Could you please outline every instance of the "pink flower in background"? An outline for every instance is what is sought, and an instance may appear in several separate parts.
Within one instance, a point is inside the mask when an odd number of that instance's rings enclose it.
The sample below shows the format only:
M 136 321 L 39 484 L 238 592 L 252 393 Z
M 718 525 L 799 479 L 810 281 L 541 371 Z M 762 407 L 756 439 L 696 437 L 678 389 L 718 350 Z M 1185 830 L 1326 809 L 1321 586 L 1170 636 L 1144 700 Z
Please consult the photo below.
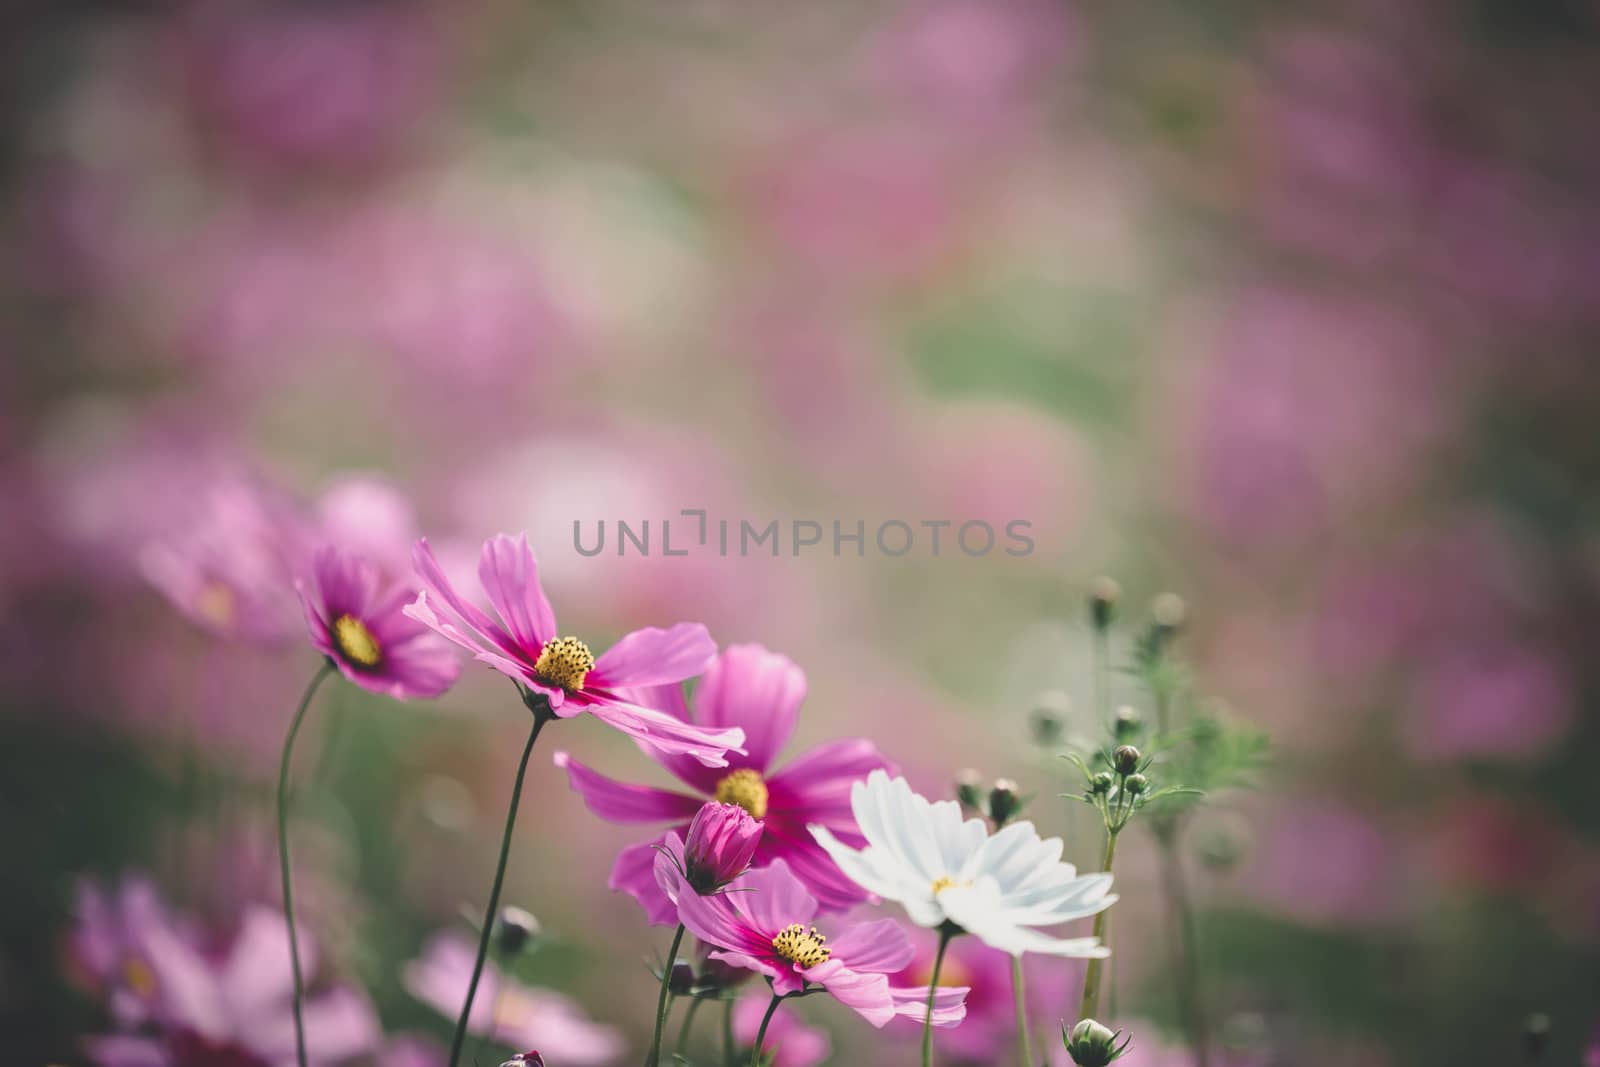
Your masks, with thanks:
M 76 924 L 69 943 L 72 976 L 81 979 L 93 993 L 104 997 L 117 1026 L 133 1027 L 151 1017 L 159 1004 L 157 983 L 146 944 L 151 937 L 174 936 L 175 926 L 152 883 L 143 876 L 128 876 L 110 892 L 90 880 L 80 880 L 77 887 Z
M 769 1067 L 815 1067 L 826 1062 L 831 1052 L 831 1041 L 826 1031 L 805 1025 L 794 1012 L 781 1010 L 772 1017 L 763 1046 Z M 762 1020 L 771 998 L 764 992 L 743 996 L 735 1003 L 732 1028 L 742 1048 L 753 1048 Z
M 460 673 L 460 662 L 447 643 L 403 610 L 416 593 L 410 586 L 400 585 L 384 590 L 376 565 L 334 547 L 326 547 L 314 559 L 311 583 L 297 583 L 313 646 L 330 658 L 344 676 L 366 690 L 402 700 L 437 696 L 449 689 Z
M 1334 799 L 1321 799 L 1276 804 L 1271 822 L 1261 833 L 1245 880 L 1264 905 L 1304 922 L 1324 924 L 1376 922 L 1391 912 L 1397 887 L 1394 883 L 1394 849 L 1377 822 Z
M 898 1015 L 924 1016 L 927 989 L 892 989 L 887 975 L 903 968 L 913 956 L 905 931 L 892 918 L 857 924 L 831 938 L 808 923 L 819 913 L 817 903 L 780 858 L 768 867 L 748 873 L 739 883 L 740 892 L 703 896 L 684 894 L 678 902 L 679 921 L 700 939 L 719 948 L 710 956 L 769 978 L 774 995 L 797 993 L 809 985 L 818 985 L 880 1029 Z M 934 1026 L 956 1026 L 963 1016 L 965 989 L 942 989 L 935 1005 Z
M 407 496 L 386 479 L 362 474 L 348 474 L 336 477 L 319 494 L 314 506 L 314 521 L 322 543 L 335 545 L 378 564 L 387 578 L 412 580 L 411 549 L 419 535 L 413 506 Z
M 219 960 L 208 957 L 171 929 L 151 928 L 141 942 L 156 1005 L 150 1019 L 135 1032 L 87 1038 L 84 1046 L 99 1067 L 182 1067 L 218 1063 L 234 1067 L 281 1067 L 295 1060 L 295 1037 L 292 1013 L 293 981 L 283 915 L 268 909 L 256 907 L 247 913 L 227 952 Z M 317 1067 L 340 1064 L 376 1049 L 381 1037 L 378 1019 L 365 995 L 350 987 L 337 987 L 307 999 L 304 1008 L 308 1060 Z M 302 956 L 309 974 L 315 969 L 315 951 L 302 936 Z
M 702 624 L 680 623 L 667 630 L 651 628 L 628 633 L 597 659 L 579 638 L 558 636 L 555 614 L 540 585 L 536 560 L 525 535 L 518 540 L 502 534 L 485 542 L 480 559 L 479 580 L 502 623 L 459 596 L 425 539 L 417 544 L 414 561 L 424 588 L 404 611 L 529 690 L 544 695 L 555 715 L 565 718 L 587 712 L 664 756 L 687 757 L 707 767 L 728 766 L 727 750 L 744 751 L 745 732 L 738 728 L 699 727 L 626 698 L 618 690 L 674 684 L 700 673 L 716 654 L 716 647 Z
M 625 1041 L 615 1029 L 591 1021 L 576 1002 L 554 991 L 525 986 L 503 975 L 491 962 L 485 966 L 468 1023 L 468 1031 L 517 1048 L 539 1047 L 554 1063 L 571 1067 L 592 1067 L 615 1062 L 625 1049 Z M 450 934 L 437 934 L 426 943 L 420 958 L 405 965 L 402 982 L 410 994 L 452 1020 L 461 1011 L 472 972 L 476 951 L 466 939 Z
M 1537 757 L 1562 735 L 1571 718 L 1572 694 L 1556 660 L 1535 646 L 1508 641 L 1483 647 L 1452 649 L 1424 667 L 1418 687 L 1418 705 L 1404 732 L 1407 746 L 1414 756 L 1425 761 L 1480 759 L 1499 761 L 1527 761 Z
M 700 796 L 619 782 L 598 774 L 561 751 L 554 757 L 592 812 L 609 821 L 624 823 L 677 822 L 680 835 L 706 798 L 737 804 L 763 823 L 765 831 L 755 854 L 757 866 L 782 858 L 827 911 L 841 911 L 867 898 L 867 893 L 844 875 L 805 829 L 809 823 L 826 826 L 853 845 L 863 844 L 850 805 L 850 785 L 876 769 L 894 769 L 867 739 L 836 740 L 811 749 L 775 773 L 770 768 L 795 729 L 807 686 L 804 672 L 788 658 L 754 644 L 729 646 L 709 667 L 695 692 L 693 716 L 685 709 L 680 689 L 657 690 L 651 698 L 681 718 L 711 727 L 742 729 L 748 752 L 730 758 L 725 769 L 711 770 L 689 759 L 651 752 L 652 757 Z M 672 906 L 661 893 L 654 877 L 655 842 L 624 849 L 612 870 L 611 887 L 633 894 L 656 924 L 672 924 Z

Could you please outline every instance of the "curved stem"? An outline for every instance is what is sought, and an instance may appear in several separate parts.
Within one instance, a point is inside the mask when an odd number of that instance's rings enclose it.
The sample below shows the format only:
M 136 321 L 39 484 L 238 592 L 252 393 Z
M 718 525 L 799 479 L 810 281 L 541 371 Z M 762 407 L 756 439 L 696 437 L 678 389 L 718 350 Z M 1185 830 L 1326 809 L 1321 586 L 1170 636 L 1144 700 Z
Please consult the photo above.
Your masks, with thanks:
M 1078 1020 L 1093 1018 L 1097 1012 L 1104 958 L 1092 958 L 1088 961 L 1079 1012 Z M 1117 842 L 1118 830 L 1108 830 L 1103 868 L 1106 873 L 1111 871 Z M 1093 926 L 1093 936 L 1104 946 L 1107 926 L 1108 909 L 1104 909 L 1096 914 Z
M 551 717 L 548 712 L 535 711 L 534 722 L 520 760 L 508 809 L 497 865 L 485 914 L 476 957 L 461 1014 L 455 1027 L 448 1067 L 456 1067 L 463 1046 L 469 1018 L 493 934 L 511 843 L 529 758 L 544 725 Z
M 278 840 L 283 901 L 290 952 L 293 982 L 293 1013 L 297 1067 L 308 1067 L 303 1014 L 304 983 L 298 946 L 292 887 L 291 865 L 288 837 L 289 780 L 293 746 L 314 695 L 321 684 L 335 669 L 329 660 L 320 667 L 306 688 L 292 721 L 282 750 L 277 795 Z
M 723 1056 L 723 1067 L 735 1067 L 735 1045 L 733 1025 L 734 1000 L 730 999 L 725 1002 L 725 1009 L 722 1022 Z
M 1038 1067 L 1033 1057 L 1026 1004 L 1025 981 L 1021 956 L 1012 956 L 1012 974 L 1016 1016 L 1017 1044 L 1021 1067 Z
M 655 1067 L 659 1062 L 662 1036 L 668 1011 L 668 998 L 672 973 L 686 928 L 680 923 L 676 929 L 662 973 L 652 1044 L 646 1063 L 646 1067 Z
M 760 1067 L 764 1042 L 768 1027 L 783 997 L 774 994 L 765 1012 L 757 1034 L 751 1056 L 750 1067 Z
M 932 1021 L 935 1003 L 943 961 L 949 944 L 955 935 L 955 930 L 947 924 L 940 932 L 940 939 L 932 972 L 929 981 L 929 993 L 927 1001 L 921 1050 L 921 1059 L 922 1067 L 932 1067 Z
M 694 1017 L 704 1001 L 703 997 L 692 997 L 686 1010 L 676 1041 L 675 1052 L 681 1053 L 688 1039 Z

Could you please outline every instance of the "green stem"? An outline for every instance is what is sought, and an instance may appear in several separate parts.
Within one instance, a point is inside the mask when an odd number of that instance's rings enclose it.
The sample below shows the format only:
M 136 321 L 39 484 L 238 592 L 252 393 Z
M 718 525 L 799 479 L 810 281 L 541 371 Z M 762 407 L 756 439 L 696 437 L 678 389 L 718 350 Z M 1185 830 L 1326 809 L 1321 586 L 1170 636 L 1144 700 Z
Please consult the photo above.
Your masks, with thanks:
M 692 1022 L 697 1012 L 704 1001 L 703 997 L 693 997 L 690 1001 L 677 1037 L 675 1052 L 681 1053 L 690 1034 Z
M 1095 1017 L 1098 1007 L 1104 958 L 1091 958 L 1088 963 L 1078 1017 L 1079 1021 Z M 1116 830 L 1108 830 L 1103 868 L 1107 874 L 1112 870 L 1118 835 Z M 1108 914 L 1109 908 L 1096 914 L 1093 926 L 1093 936 L 1105 945 Z
M 764 1042 L 769 1025 L 783 997 L 774 994 L 767 1008 L 760 1025 L 752 1051 L 750 1067 L 760 1067 Z
M 1197 941 L 1194 918 L 1178 842 L 1179 826 L 1174 822 L 1163 827 L 1158 823 L 1157 840 L 1160 853 L 1164 891 L 1169 909 L 1169 961 L 1176 977 L 1179 1013 L 1194 1055 L 1196 1067 L 1209 1067 L 1209 1040 L 1207 1016 L 1198 968 Z
M 1093 645 L 1094 665 L 1094 679 L 1096 695 L 1096 713 L 1102 723 L 1111 722 L 1109 662 L 1109 642 L 1107 629 L 1096 627 L 1094 631 Z
M 314 695 L 321 684 L 335 669 L 329 660 L 322 665 L 306 688 L 290 726 L 282 751 L 277 794 L 278 839 L 283 899 L 291 960 L 294 993 L 293 1008 L 296 1052 L 298 1067 L 308 1067 L 303 1014 L 304 984 L 296 930 L 288 833 L 289 783 L 293 746 Z
M 958 931 L 948 924 L 940 928 L 940 939 L 929 983 L 929 989 L 921 1050 L 921 1059 L 922 1067 L 932 1067 L 932 1020 L 942 966 L 946 951 L 950 942 Z
M 531 753 L 545 723 L 552 717 L 548 712 L 534 711 L 534 721 L 518 766 L 502 838 L 497 865 L 485 914 L 475 962 L 461 1013 L 455 1028 L 448 1067 L 456 1067 L 462 1050 L 471 1011 L 492 938 L 517 814 L 528 764 Z
M 659 1063 L 661 1042 L 668 1011 L 668 1000 L 672 973 L 686 928 L 680 922 L 676 929 L 662 974 L 652 1045 L 646 1061 L 646 1067 L 655 1067 Z
M 734 1000 L 730 999 L 725 1002 L 725 1009 L 722 1021 L 723 1059 L 723 1067 L 735 1067 L 735 1046 L 733 1024 Z
M 1012 956 L 1012 974 L 1015 1003 L 1018 1051 L 1021 1067 L 1037 1067 L 1031 1047 L 1030 1027 L 1028 1021 L 1026 1003 L 1025 981 L 1021 956 Z

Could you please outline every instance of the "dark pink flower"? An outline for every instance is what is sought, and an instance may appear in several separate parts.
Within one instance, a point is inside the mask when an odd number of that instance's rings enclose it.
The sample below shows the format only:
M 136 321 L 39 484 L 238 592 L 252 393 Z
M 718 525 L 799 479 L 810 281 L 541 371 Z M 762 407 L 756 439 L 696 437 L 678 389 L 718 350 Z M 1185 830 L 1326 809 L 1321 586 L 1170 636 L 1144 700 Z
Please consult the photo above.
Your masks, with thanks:
M 376 564 L 329 546 L 315 555 L 312 583 L 297 583 L 313 646 L 329 657 L 341 673 L 363 689 L 402 700 L 436 696 L 449 689 L 460 673 L 460 663 L 449 647 L 425 626 L 407 615 L 404 609 L 416 592 L 403 584 L 384 591 Z
M 417 543 L 413 561 L 425 588 L 404 611 L 549 702 L 551 711 L 563 718 L 586 712 L 657 751 L 659 757 L 687 757 L 707 767 L 726 767 L 728 750 L 744 752 L 745 732 L 737 727 L 700 727 L 625 697 L 619 690 L 670 685 L 700 673 L 716 654 L 715 645 L 702 624 L 680 623 L 668 629 L 646 628 L 629 633 L 598 658 L 576 637 L 558 635 L 555 615 L 540 585 L 537 564 L 525 534 L 517 540 L 503 534 L 486 541 L 480 558 L 479 581 L 500 619 L 495 619 L 459 595 L 443 571 L 426 539 Z
M 570 784 L 597 816 L 618 823 L 676 822 L 680 837 L 705 798 L 738 804 L 765 825 L 754 861 L 760 866 L 782 857 L 826 911 L 841 911 L 865 899 L 868 894 L 842 873 L 806 830 L 807 824 L 822 824 L 856 846 L 863 844 L 850 805 L 850 786 L 875 769 L 894 769 L 868 739 L 833 741 L 806 752 L 775 774 L 769 768 L 793 732 L 806 691 L 805 675 L 795 663 L 756 644 L 729 646 L 707 670 L 695 693 L 695 721 L 711 727 L 743 728 L 748 752 L 729 761 L 727 770 L 713 772 L 688 760 L 657 753 L 651 755 L 700 797 L 613 781 L 559 752 L 554 759 L 567 770 Z M 610 887 L 633 894 L 658 926 L 675 923 L 670 902 L 660 893 L 653 871 L 657 841 L 628 848 L 619 855 L 611 876 Z M 677 716 L 689 719 L 679 690 L 658 690 L 654 697 Z
M 176 928 L 153 885 L 145 877 L 129 876 L 111 892 L 86 879 L 77 886 L 76 924 L 68 944 L 73 976 L 89 987 L 89 991 L 104 997 L 117 1025 L 132 1028 L 150 1018 L 158 1005 L 156 981 L 145 946 L 150 937 L 169 936 Z
M 914 951 L 902 927 L 891 919 L 855 924 L 832 939 L 809 922 L 818 915 L 818 904 L 781 858 L 768 867 L 745 874 L 735 891 L 705 896 L 682 894 L 678 902 L 678 917 L 684 926 L 702 940 L 718 948 L 710 957 L 767 977 L 776 996 L 798 993 L 810 986 L 819 986 L 878 1028 L 899 1015 L 924 1016 L 927 989 L 894 989 L 887 976 L 909 964 Z M 940 989 L 932 1021 L 935 1026 L 956 1025 L 964 1015 L 965 988 Z
M 805 1025 L 791 1012 L 779 1011 L 771 1019 L 763 1046 L 763 1052 L 770 1067 L 816 1067 L 826 1061 L 831 1051 L 831 1044 L 827 1031 Z M 734 1034 L 744 1048 L 753 1048 L 769 999 L 764 993 L 744 996 L 735 1003 L 733 1019 Z
M 691 822 L 681 855 L 681 861 L 685 878 L 695 893 L 706 894 L 721 888 L 748 870 L 762 835 L 762 825 L 739 805 L 713 802 L 705 804 Z

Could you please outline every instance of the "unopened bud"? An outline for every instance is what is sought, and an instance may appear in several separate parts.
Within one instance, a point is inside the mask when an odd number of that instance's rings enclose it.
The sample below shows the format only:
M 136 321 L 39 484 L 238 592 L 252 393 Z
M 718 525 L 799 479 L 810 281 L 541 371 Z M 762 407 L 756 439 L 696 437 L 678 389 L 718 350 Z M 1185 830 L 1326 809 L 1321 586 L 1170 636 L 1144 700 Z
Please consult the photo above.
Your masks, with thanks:
M 1114 782 L 1113 776 L 1107 772 L 1099 772 L 1092 777 L 1090 784 L 1090 792 L 1094 795 L 1104 795 L 1110 792 Z
M 1119 775 L 1127 776 L 1136 772 L 1142 757 L 1140 750 L 1134 746 L 1124 744 L 1116 748 L 1113 753 L 1113 767 Z
M 1133 707 L 1126 704 L 1117 709 L 1113 726 L 1116 739 L 1120 742 L 1127 742 L 1136 738 L 1143 729 L 1143 722 L 1141 714 Z
M 982 803 L 982 775 L 976 769 L 966 768 L 956 774 L 956 796 L 963 808 L 980 812 Z
M 502 909 L 496 926 L 499 948 L 503 954 L 514 956 L 523 951 L 530 942 L 538 938 L 543 930 L 538 920 L 530 913 L 520 908 L 508 906 Z
M 988 813 L 997 828 L 1003 826 L 1021 810 L 1022 802 L 1018 792 L 1017 783 L 1010 779 L 1003 778 L 995 780 L 988 794 Z
M 680 960 L 673 963 L 669 974 L 668 985 L 669 990 L 673 995 L 682 996 L 689 994 L 695 984 L 695 974 L 694 969 L 690 963 Z
M 1125 778 L 1124 787 L 1130 795 L 1135 796 L 1142 795 L 1148 791 L 1149 781 L 1143 774 L 1135 773 Z
M 1059 741 L 1064 731 L 1071 707 L 1071 701 L 1067 694 L 1058 690 L 1051 690 L 1040 695 L 1030 716 L 1030 727 L 1033 740 L 1039 745 L 1051 745 Z
M 1131 1041 L 1130 1036 L 1117 1043 L 1122 1031 L 1115 1031 L 1092 1019 L 1084 1019 L 1076 1024 L 1069 1033 L 1064 1030 L 1063 1037 L 1066 1049 L 1078 1067 L 1106 1067 L 1124 1054 Z
M 1551 1026 L 1551 1021 L 1548 1015 L 1541 1013 L 1536 1013 L 1529 1016 L 1525 1021 L 1523 1029 L 1523 1050 L 1528 1061 L 1533 1062 L 1542 1058 L 1548 1044 Z
M 1167 592 L 1159 595 L 1152 600 L 1150 611 L 1155 625 L 1169 634 L 1181 628 L 1186 620 L 1187 608 L 1184 600 L 1175 593 Z
M 1102 575 L 1091 583 L 1089 594 L 1089 607 L 1091 624 L 1098 630 L 1106 630 L 1114 620 L 1118 602 L 1121 596 L 1121 588 L 1115 580 Z

